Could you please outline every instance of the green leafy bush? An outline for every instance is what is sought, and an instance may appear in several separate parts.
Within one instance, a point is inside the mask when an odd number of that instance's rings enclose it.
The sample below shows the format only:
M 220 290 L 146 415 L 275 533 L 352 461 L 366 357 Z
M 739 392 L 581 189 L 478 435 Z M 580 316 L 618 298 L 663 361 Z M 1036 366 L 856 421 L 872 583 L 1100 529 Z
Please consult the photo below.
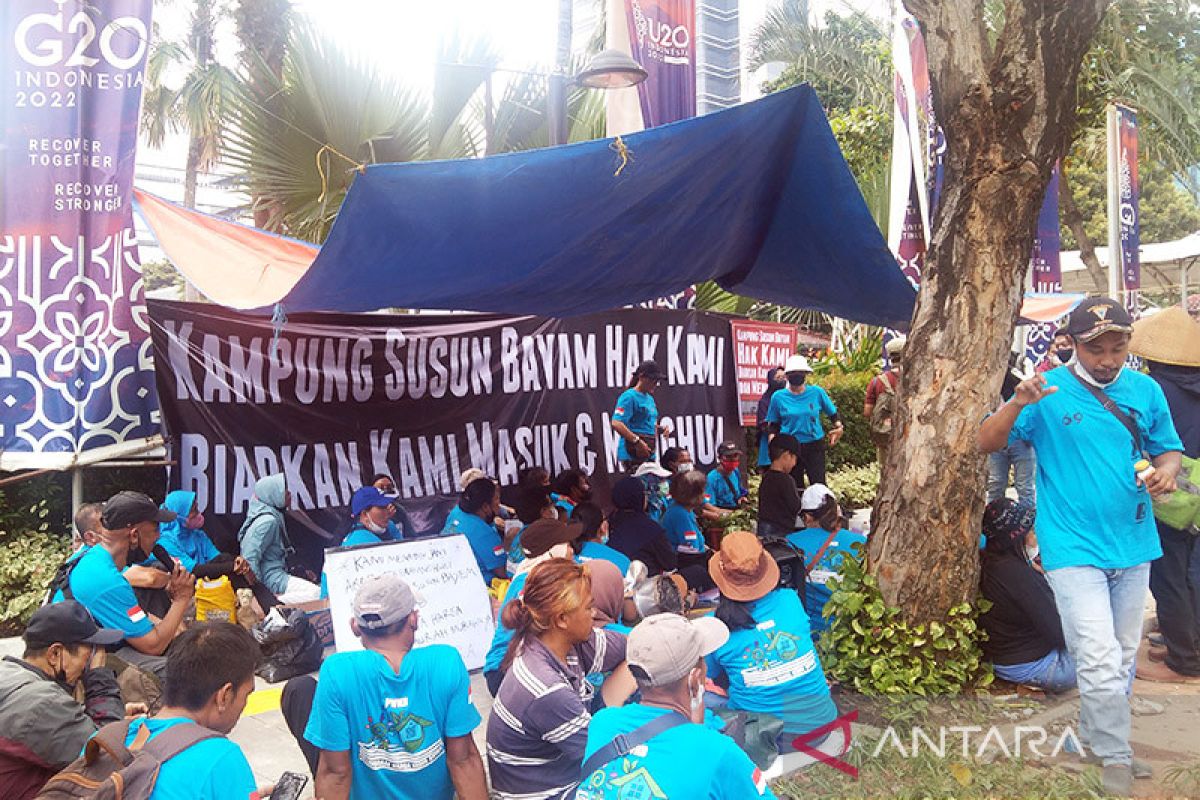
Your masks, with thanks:
M 879 487 L 880 479 L 880 468 L 876 462 L 860 467 L 849 466 L 827 474 L 827 485 L 837 498 L 844 511 L 848 511 L 872 507 Z
M 901 618 L 899 609 L 886 605 L 874 577 L 867 574 L 861 558 L 848 557 L 843 560 L 838 577 L 831 582 L 832 595 L 825 611 L 836 616 L 832 627 L 822 635 L 819 645 L 822 662 L 828 675 L 864 694 L 940 696 L 954 695 L 988 686 L 993 680 L 991 666 L 983 657 L 979 641 L 985 634 L 977 627 L 977 617 L 990 605 L 984 599 L 951 608 L 948 621 L 911 625 Z
M 862 414 L 866 389 L 873 372 L 836 373 L 826 375 L 817 380 L 817 384 L 824 388 L 837 408 L 845 429 L 844 434 L 837 446 L 829 448 L 827 452 L 827 470 L 832 471 L 847 466 L 861 467 L 872 463 L 876 460 L 875 446 L 871 438 L 869 421 Z
M 51 532 L 48 520 L 50 513 L 47 502 L 42 500 L 30 507 L 6 511 L 0 519 L 0 598 L 0 628 L 15 631 L 22 628 L 39 605 L 55 572 L 70 550 L 68 540 Z M 18 526 L 10 524 L 18 516 L 25 524 Z

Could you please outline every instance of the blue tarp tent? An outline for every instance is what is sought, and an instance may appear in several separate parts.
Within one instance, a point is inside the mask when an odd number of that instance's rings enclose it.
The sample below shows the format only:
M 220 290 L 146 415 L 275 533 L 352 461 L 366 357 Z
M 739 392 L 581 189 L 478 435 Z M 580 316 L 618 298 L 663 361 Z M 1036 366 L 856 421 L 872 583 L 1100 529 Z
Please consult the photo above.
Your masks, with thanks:
M 663 297 L 710 278 L 732 292 L 766 301 L 817 309 L 862 322 L 907 328 L 916 294 L 901 274 L 846 165 L 813 90 L 807 84 L 736 108 L 626 136 L 627 160 L 610 139 L 472 160 L 373 165 L 355 179 L 328 239 L 313 264 L 282 301 L 284 310 L 366 311 L 388 306 L 570 316 Z

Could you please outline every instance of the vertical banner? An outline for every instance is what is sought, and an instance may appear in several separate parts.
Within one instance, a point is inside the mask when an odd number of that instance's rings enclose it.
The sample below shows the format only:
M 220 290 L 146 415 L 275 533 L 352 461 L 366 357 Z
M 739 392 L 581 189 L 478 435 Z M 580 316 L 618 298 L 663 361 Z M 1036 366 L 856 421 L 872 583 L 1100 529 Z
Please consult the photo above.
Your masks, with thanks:
M 1036 293 L 1058 293 L 1062 291 L 1060 256 L 1059 197 L 1059 165 L 1052 172 L 1038 219 L 1037 231 L 1032 248 L 1029 273 L 1029 280 L 1032 291 Z M 1046 357 L 1058 326 L 1054 322 L 1029 325 L 1026 342 L 1026 358 L 1034 365 L 1040 364 Z
M 1136 111 L 1127 107 L 1116 105 L 1117 165 L 1116 185 L 1117 189 L 1117 221 L 1119 236 L 1119 272 L 1123 297 L 1126 306 L 1136 318 L 1140 285 L 1140 255 L 1138 157 L 1138 132 Z
M 3 139 L 0 143 L 0 469 L 63 468 L 145 448 L 147 439 L 158 432 L 154 378 L 131 201 L 141 91 L 150 33 L 151 0 L 5 0 L 0 5 L 0 101 L 3 111 Z
M 730 320 L 734 359 L 736 368 L 739 405 L 743 426 L 752 427 L 756 425 L 756 412 L 759 399 L 767 389 L 766 372 L 774 367 L 782 367 L 788 357 L 796 353 L 798 331 L 796 325 L 748 320 Z
M 693 117 L 696 113 L 695 0 L 625 0 L 631 55 L 648 73 L 648 78 L 637 87 L 644 125 L 648 128 Z

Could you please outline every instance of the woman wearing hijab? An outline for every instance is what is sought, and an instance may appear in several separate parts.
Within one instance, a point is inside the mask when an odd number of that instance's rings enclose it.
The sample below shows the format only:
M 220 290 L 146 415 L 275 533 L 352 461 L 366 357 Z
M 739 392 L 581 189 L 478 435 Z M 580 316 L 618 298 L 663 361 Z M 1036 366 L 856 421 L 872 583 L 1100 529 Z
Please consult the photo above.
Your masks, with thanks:
M 247 560 L 243 557 L 220 552 L 203 529 L 204 517 L 199 511 L 195 492 L 179 490 L 168 494 L 162 507 L 177 514 L 174 521 L 160 524 L 159 544 L 197 578 L 210 579 L 228 576 L 234 589 L 250 588 L 264 611 L 279 604 L 278 599 L 256 578 Z
M 279 473 L 257 480 L 247 516 L 237 535 L 242 554 L 256 577 L 285 605 L 319 599 L 320 589 L 319 584 L 288 574 L 287 557 L 293 551 L 286 532 L 284 511 L 290 504 L 291 495 L 287 489 L 284 474 Z
M 758 454 L 757 465 L 761 471 L 769 467 L 770 463 L 768 443 L 770 438 L 770 430 L 766 419 L 771 397 L 775 392 L 784 388 L 786 384 L 782 367 L 772 367 L 766 374 L 766 388 L 757 404 L 756 413 L 756 428 L 758 432 Z
M 795 589 L 779 587 L 780 569 L 753 533 L 737 531 L 725 535 L 719 552 L 709 562 L 710 573 L 722 595 L 715 616 L 730 628 L 729 642 L 707 657 L 709 677 L 715 681 L 728 683 L 728 709 L 746 712 L 763 727 L 763 721 L 780 720 L 783 728 L 775 742 L 779 753 L 790 752 L 793 739 L 833 721 L 838 716 L 811 635 L 808 615 Z M 831 745 L 843 752 L 849 742 L 833 741 Z M 825 737 L 809 744 L 814 747 L 826 741 Z
M 980 589 L 982 594 L 993 605 L 979 620 L 989 636 L 983 643 L 984 654 L 993 662 L 995 674 L 1004 680 L 1036 687 L 1049 692 L 1063 692 L 1076 686 L 1075 665 L 1067 651 L 1053 592 L 1045 576 L 1031 564 L 1029 541 L 1035 518 L 1034 509 L 1007 498 L 999 498 L 988 504 L 984 513 L 983 528 L 986 544 L 981 555 Z

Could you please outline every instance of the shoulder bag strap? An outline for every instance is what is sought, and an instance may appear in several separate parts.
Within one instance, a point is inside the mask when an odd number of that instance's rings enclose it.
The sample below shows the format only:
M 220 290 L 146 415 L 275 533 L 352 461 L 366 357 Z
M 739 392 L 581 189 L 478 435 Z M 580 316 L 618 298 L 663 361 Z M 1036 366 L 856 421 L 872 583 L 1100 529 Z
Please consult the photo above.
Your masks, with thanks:
M 1136 422 L 1113 401 L 1103 390 L 1084 379 L 1076 370 L 1076 366 L 1071 366 L 1069 370 L 1079 383 L 1111 414 L 1125 427 L 1132 437 L 1135 449 L 1139 455 L 1144 453 L 1140 430 Z
M 825 552 L 836 536 L 838 531 L 832 532 L 819 549 L 812 560 L 806 568 L 806 575 L 811 573 L 823 556 Z
M 691 723 L 678 711 L 671 711 L 652 720 L 628 734 L 618 734 L 615 738 L 584 761 L 581 770 L 581 780 L 586 780 L 593 772 L 614 760 L 629 754 L 636 747 L 649 741 L 656 736 L 674 727 Z
M 140 746 L 140 750 L 151 755 L 161 764 L 192 746 L 205 740 L 222 736 L 217 732 L 195 723 L 185 723 L 170 726 Z

